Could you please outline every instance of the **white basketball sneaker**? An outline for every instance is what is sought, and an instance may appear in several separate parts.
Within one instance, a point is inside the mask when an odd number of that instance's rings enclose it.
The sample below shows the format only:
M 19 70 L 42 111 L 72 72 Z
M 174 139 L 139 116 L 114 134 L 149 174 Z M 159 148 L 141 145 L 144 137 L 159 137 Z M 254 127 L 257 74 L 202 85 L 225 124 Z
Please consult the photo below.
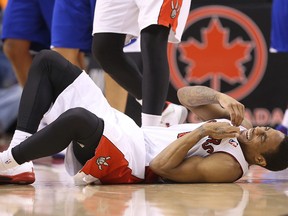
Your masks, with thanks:
M 0 171 L 0 184 L 31 184 L 35 182 L 35 175 L 32 162 L 26 162 L 26 163 L 19 165 L 13 168 L 8 169 L 3 171 Z
M 170 102 L 166 102 L 167 107 L 166 107 L 162 113 L 161 125 L 168 127 L 177 124 L 181 124 L 185 122 L 187 118 L 188 112 L 188 111 L 184 106 L 175 104 Z

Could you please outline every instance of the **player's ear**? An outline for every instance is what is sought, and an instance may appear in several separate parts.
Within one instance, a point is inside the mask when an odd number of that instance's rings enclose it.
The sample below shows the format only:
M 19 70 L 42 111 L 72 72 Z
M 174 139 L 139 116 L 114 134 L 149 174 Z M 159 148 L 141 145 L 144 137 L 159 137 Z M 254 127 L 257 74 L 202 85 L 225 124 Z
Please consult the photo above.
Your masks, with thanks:
M 255 161 L 257 165 L 264 167 L 268 164 L 267 163 L 265 159 L 262 155 L 259 155 L 255 157 Z

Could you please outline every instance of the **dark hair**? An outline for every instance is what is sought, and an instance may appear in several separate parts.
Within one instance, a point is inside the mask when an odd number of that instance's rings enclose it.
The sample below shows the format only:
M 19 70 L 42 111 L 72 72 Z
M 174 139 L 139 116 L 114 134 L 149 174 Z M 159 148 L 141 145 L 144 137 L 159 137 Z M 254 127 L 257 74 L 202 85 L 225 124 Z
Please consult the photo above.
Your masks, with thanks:
M 272 171 L 278 171 L 286 169 L 288 166 L 288 136 L 284 136 L 286 137 L 282 140 L 277 149 L 271 152 L 264 153 L 263 156 L 264 157 L 266 161 L 266 166 L 263 168 L 265 168 Z

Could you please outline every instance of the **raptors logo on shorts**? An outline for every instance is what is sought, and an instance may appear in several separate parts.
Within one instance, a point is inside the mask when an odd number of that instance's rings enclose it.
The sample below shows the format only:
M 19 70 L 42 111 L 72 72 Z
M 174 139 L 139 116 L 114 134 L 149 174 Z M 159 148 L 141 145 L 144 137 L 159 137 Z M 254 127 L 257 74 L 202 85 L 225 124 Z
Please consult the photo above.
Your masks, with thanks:
M 109 140 L 103 135 L 102 138 L 95 152 L 95 156 L 87 162 L 81 171 L 88 175 L 91 175 L 100 180 L 102 184 L 108 184 L 131 183 L 139 183 L 143 181 L 143 179 L 138 178 L 132 175 L 132 170 L 128 167 L 129 163 L 125 158 L 123 153 Z
M 171 25 L 173 31 L 176 32 L 176 30 L 178 23 L 178 18 L 182 4 L 182 0 L 174 0 L 170 1 L 164 1 L 160 11 L 158 23 L 159 24 L 166 26 L 167 26 L 167 24 Z

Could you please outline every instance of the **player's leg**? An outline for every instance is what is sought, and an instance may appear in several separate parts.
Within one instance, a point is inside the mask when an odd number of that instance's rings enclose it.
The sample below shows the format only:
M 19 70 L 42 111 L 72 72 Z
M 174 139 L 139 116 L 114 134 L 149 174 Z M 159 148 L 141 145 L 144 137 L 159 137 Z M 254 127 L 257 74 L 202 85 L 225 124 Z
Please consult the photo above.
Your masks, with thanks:
M 170 31 L 170 28 L 160 25 L 151 25 L 141 30 L 141 45 L 143 64 L 143 88 L 142 125 L 153 125 L 170 126 L 176 124 L 182 123 L 186 120 L 188 112 L 186 108 L 166 101 L 169 87 L 169 67 L 167 55 L 168 36 Z
M 86 0 L 78 1 L 64 0 L 56 1 L 54 7 L 52 24 L 51 41 L 51 48 L 61 54 L 72 63 L 76 65 L 82 69 L 86 69 L 85 59 L 84 53 L 91 53 L 92 38 L 91 31 L 92 33 L 93 15 L 94 17 L 95 0 Z
M 3 47 L 5 54 L 11 62 L 13 66 L 15 73 L 20 85 L 24 85 L 27 79 L 28 71 L 32 61 L 33 57 L 30 52 L 31 50 L 36 51 L 45 48 L 49 48 L 50 44 L 50 35 L 49 22 L 47 26 L 46 18 L 52 20 L 52 12 L 54 4 L 54 0 L 38 1 L 13 0 L 9 0 L 6 8 L 5 9 L 5 15 L 3 19 L 3 30 L 2 35 L 3 43 Z M 45 4 L 44 15 L 41 9 L 41 4 Z M 45 20 L 43 19 L 45 14 Z
M 0 171 L 3 171 L 33 160 L 43 157 L 52 155 L 61 151 L 67 147 L 73 140 L 74 144 L 74 152 L 77 159 L 84 165 L 87 160 L 93 157 L 96 148 L 102 135 L 104 126 L 103 120 L 87 110 L 82 108 L 73 108 L 63 113 L 56 120 L 46 127 L 31 136 L 16 146 L 0 154 Z
M 33 60 L 27 82 L 24 88 L 20 103 L 17 125 L 9 147 L 7 152 L 11 152 L 11 149 L 29 137 L 37 131 L 39 123 L 42 118 L 44 113 L 48 110 L 51 104 L 60 93 L 77 78 L 82 71 L 77 67 L 73 65 L 59 54 L 53 51 L 47 50 L 40 52 Z M 29 184 L 35 182 L 35 176 L 33 170 L 33 166 L 32 162 L 28 162 L 16 167 L 0 172 L 0 183 L 10 183 Z
M 136 98 L 141 99 L 142 97 L 142 75 L 137 66 L 133 61 L 126 56 L 123 50 L 126 40 L 126 35 L 132 36 L 139 35 L 139 30 L 137 20 L 139 10 L 135 0 L 124 0 L 126 1 L 112 0 L 108 1 L 104 0 L 97 0 L 95 10 L 93 22 L 93 32 L 92 53 L 95 59 L 105 72 L 107 72 L 115 81 Z
M 23 86 L 27 79 L 28 71 L 32 61 L 32 57 L 29 51 L 30 49 L 31 42 L 28 36 L 29 32 L 30 32 L 29 27 L 26 28 L 22 25 L 24 21 L 28 23 L 25 24 L 28 25 L 29 19 L 26 18 L 26 13 L 30 11 L 23 9 L 24 10 L 19 9 L 26 6 L 20 1 L 10 0 L 12 1 L 8 1 L 7 6 L 5 9 L 5 15 L 3 18 L 3 33 L 2 31 L 3 49 L 4 53 L 11 63 L 17 79 L 20 85 Z M 35 7 L 35 5 L 28 3 L 26 7 Z M 12 25 L 15 28 L 11 28 Z
M 168 37 L 170 29 L 167 27 L 159 25 L 151 25 L 141 31 L 141 48 L 143 63 L 143 79 L 142 90 L 143 94 L 142 115 L 142 125 L 160 125 L 161 121 L 161 114 L 163 110 L 165 102 L 167 97 L 169 85 L 169 69 L 167 55 L 167 49 Z
M 85 58 L 85 54 L 78 49 L 69 48 L 65 48 L 55 47 L 51 49 L 59 53 L 69 61 L 73 64 L 84 70 L 86 69 Z
M 133 0 L 129 1 L 109 1 L 99 0 L 95 9 L 93 35 L 93 53 L 95 58 L 103 69 L 115 80 L 131 94 L 138 99 L 142 99 L 142 79 L 141 72 L 137 74 L 138 68 L 133 67 L 123 54 L 123 47 L 127 38 L 125 36 L 137 36 L 139 32 L 139 27 L 143 29 L 151 25 L 150 8 L 154 7 L 154 1 L 149 3 L 145 2 L 145 4 L 137 5 L 139 2 Z M 142 22 L 138 27 L 139 15 L 141 15 Z M 139 6 L 144 7 L 144 13 L 139 11 Z M 157 121 L 160 125 L 161 116 L 157 116 Z M 162 1 L 160 1 L 157 4 L 161 10 Z M 149 126 L 150 124 L 156 125 L 151 121 L 148 122 Z M 169 3 L 169 13 L 172 11 Z M 154 14 L 155 21 L 157 25 L 157 19 Z M 108 17 L 104 21 L 103 17 Z M 164 103 L 163 102 L 162 108 L 163 110 Z M 157 65 L 159 62 L 155 61 Z M 145 14 L 149 15 L 144 17 Z M 128 16 L 131 19 L 127 19 Z
M 142 125 L 159 125 L 163 119 L 160 115 L 165 103 L 169 85 L 169 68 L 167 54 L 168 39 L 171 42 L 180 42 L 181 37 L 183 32 L 188 15 L 191 2 L 190 0 L 183 0 L 180 4 L 172 2 L 168 0 L 156 0 L 154 1 L 145 1 L 145 3 L 141 4 L 139 8 L 140 11 L 138 21 L 139 19 L 139 27 L 141 31 L 141 50 L 143 58 L 143 104 Z M 187 114 L 187 110 L 183 109 L 184 111 L 183 117 Z M 171 2 L 172 4 L 172 8 L 176 10 L 171 10 Z M 168 108 L 172 106 L 168 104 Z
M 79 76 L 82 71 L 77 67 L 68 62 L 66 59 L 56 52 L 48 50 L 42 50 L 33 60 L 27 82 L 23 90 L 19 108 L 16 130 L 12 138 L 9 148 L 12 148 L 36 132 L 39 126 L 39 124 L 44 115 L 48 110 L 59 94 Z
M 11 39 L 6 39 L 3 44 L 3 50 L 5 54 L 11 63 L 12 66 L 19 84 L 23 87 L 28 77 L 28 72 L 32 62 L 32 56 L 30 53 L 30 46 L 31 42 L 26 40 L 16 39 Z
M 82 72 L 79 68 L 72 64 L 59 54 L 56 52 L 48 50 L 43 50 L 35 57 L 31 66 L 28 79 L 23 91 L 20 103 L 19 113 L 18 118 L 17 125 L 16 129 L 27 132 L 32 134 L 36 132 L 38 128 L 40 122 L 44 114 L 50 107 L 52 102 L 54 102 L 60 93 L 78 77 Z
M 103 69 L 106 72 L 119 84 L 130 93 L 135 97 L 139 99 L 142 98 L 142 76 L 136 64 L 132 60 L 127 57 L 123 51 L 126 36 L 125 34 L 109 33 L 95 33 L 93 37 L 93 41 L 92 50 L 93 55 L 96 60 Z
M 95 58 L 103 69 L 119 84 L 132 95 L 138 99 L 142 99 L 142 75 L 137 64 L 123 52 L 123 45 L 126 37 L 125 35 L 110 33 L 95 33 L 93 39 L 93 53 Z M 178 106 L 173 104 L 169 104 L 169 109 L 164 109 L 163 115 L 157 118 L 159 124 L 163 120 L 164 125 L 171 125 L 181 122 L 182 123 L 186 118 L 187 114 L 187 110 L 183 107 Z M 164 104 L 162 104 L 162 112 L 164 107 Z M 158 61 L 156 65 L 160 64 Z M 171 115 L 173 119 L 171 122 Z M 151 93 L 153 96 L 154 92 Z
M 55 154 L 63 150 L 73 141 L 77 144 L 79 153 L 76 152 L 76 156 L 80 162 L 84 163 L 94 155 L 95 150 L 102 135 L 104 124 L 102 120 L 92 113 L 83 108 L 73 108 L 63 113 L 56 120 L 46 127 L 36 133 L 12 149 L 12 154 L 17 162 L 19 164 L 43 157 Z
M 112 107 L 124 113 L 126 108 L 127 98 L 128 94 L 126 90 L 121 87 L 118 83 L 109 76 L 110 75 L 106 73 L 104 74 L 105 84 L 105 88 L 104 90 L 105 96 L 107 99 L 107 100 Z

